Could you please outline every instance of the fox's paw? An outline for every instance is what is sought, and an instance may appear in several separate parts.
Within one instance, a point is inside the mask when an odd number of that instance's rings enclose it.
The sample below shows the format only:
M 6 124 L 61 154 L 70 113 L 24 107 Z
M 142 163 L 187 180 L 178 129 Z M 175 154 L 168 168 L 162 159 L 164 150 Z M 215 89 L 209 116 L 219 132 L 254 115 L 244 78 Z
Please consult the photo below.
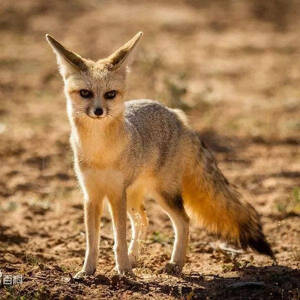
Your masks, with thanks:
M 131 265 L 126 266 L 122 266 L 122 267 L 118 265 L 117 264 L 116 269 L 119 275 L 128 276 L 130 277 L 135 275 L 134 274 L 132 271 Z
M 178 265 L 174 263 L 168 262 L 170 263 L 167 263 L 165 267 L 162 270 L 163 273 L 166 273 L 170 275 L 179 275 L 181 273 L 182 269 L 183 268 Z
M 95 273 L 95 270 L 91 271 L 88 271 L 82 270 L 78 272 L 74 277 L 74 279 L 81 279 L 87 276 L 92 275 Z
M 127 268 L 123 269 L 124 268 L 120 269 L 122 268 L 117 268 L 118 274 L 121 275 L 125 276 L 134 277 L 134 274 L 131 268 Z

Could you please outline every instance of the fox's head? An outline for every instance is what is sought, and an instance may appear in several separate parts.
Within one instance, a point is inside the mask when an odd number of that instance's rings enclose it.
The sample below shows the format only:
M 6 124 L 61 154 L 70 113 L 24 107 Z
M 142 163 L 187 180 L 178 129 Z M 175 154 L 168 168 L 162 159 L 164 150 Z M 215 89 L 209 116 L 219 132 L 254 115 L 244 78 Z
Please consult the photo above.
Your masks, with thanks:
M 124 109 L 124 96 L 126 85 L 126 75 L 129 62 L 129 58 L 132 51 L 135 47 L 142 36 L 142 32 L 139 32 L 129 41 L 107 58 L 96 61 L 83 58 L 77 54 L 65 48 L 51 36 L 47 34 L 46 38 L 49 43 L 56 54 L 60 72 L 63 78 L 65 86 L 65 92 L 68 103 L 68 113 L 75 118 L 85 118 L 97 120 L 107 120 L 121 115 Z

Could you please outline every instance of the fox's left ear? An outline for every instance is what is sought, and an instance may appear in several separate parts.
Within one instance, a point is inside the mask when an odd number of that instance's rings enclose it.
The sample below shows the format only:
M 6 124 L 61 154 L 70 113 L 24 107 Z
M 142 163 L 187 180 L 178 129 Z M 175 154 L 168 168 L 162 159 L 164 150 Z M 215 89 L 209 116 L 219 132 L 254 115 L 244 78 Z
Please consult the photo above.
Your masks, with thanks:
M 65 78 L 68 74 L 76 72 L 85 71 L 87 70 L 86 60 L 77 54 L 67 49 L 63 46 L 61 44 L 48 34 L 46 34 L 46 38 L 48 42 L 57 56 L 57 60 L 60 70 L 61 75 Z
M 132 53 L 139 41 L 143 34 L 142 32 L 138 32 L 136 35 L 125 44 L 117 50 L 111 55 L 108 58 L 112 70 L 116 70 L 124 67 L 126 70 L 126 67 L 130 64 L 132 56 L 133 56 Z

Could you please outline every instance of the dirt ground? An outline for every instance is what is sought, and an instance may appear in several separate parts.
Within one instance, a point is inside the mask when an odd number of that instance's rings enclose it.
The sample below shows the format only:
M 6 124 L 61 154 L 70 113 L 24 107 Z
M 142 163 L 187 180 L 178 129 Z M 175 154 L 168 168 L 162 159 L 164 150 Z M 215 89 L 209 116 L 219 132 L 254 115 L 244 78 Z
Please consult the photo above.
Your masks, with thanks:
M 298 0 L 251 1 L 241 0 L 129 1 L 81 0 L 67 1 L 1 0 L 0 9 L 0 225 L 0 269 L 3 275 L 23 275 L 23 284 L 0 287 L 0 299 L 107 299 L 300 299 L 300 153 L 299 149 L 300 113 L 300 4 Z M 81 269 L 85 247 L 82 200 L 72 166 L 72 155 L 69 143 L 69 126 L 65 111 L 65 102 L 62 90 L 62 81 L 58 73 L 54 55 L 45 41 L 44 34 L 48 32 L 81 55 L 95 59 L 106 56 L 140 30 L 145 31 L 132 70 L 127 98 L 154 98 L 167 104 L 185 109 L 193 124 L 214 152 L 222 169 L 230 181 L 241 186 L 261 215 L 265 233 L 275 252 L 278 262 L 276 267 L 269 258 L 250 252 L 235 255 L 220 249 L 217 239 L 192 223 L 188 259 L 181 276 L 170 276 L 160 271 L 167 262 L 172 249 L 173 235 L 170 221 L 153 202 L 146 203 L 150 220 L 150 225 L 139 265 L 133 270 L 137 278 L 122 278 L 114 271 L 113 244 L 110 216 L 106 211 L 102 219 L 100 254 L 96 275 L 77 282 L 71 276 Z

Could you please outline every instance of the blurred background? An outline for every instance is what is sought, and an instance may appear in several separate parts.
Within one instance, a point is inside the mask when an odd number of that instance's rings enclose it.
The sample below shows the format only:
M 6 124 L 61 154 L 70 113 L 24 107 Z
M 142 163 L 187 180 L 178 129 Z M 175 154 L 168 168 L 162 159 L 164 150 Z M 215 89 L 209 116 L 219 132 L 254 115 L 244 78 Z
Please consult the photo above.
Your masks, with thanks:
M 72 154 L 68 143 L 69 126 L 65 111 L 62 80 L 58 74 L 55 57 L 45 40 L 44 34 L 48 32 L 67 47 L 85 57 L 96 60 L 108 55 L 128 40 L 139 30 L 144 32 L 130 76 L 127 99 L 142 98 L 156 99 L 170 106 L 182 108 L 190 117 L 192 125 L 200 132 L 219 160 L 221 168 L 232 182 L 241 186 L 252 196 L 251 201 L 262 215 L 267 235 L 283 268 L 272 269 L 261 272 L 257 269 L 269 263 L 267 258 L 248 253 L 238 259 L 240 265 L 253 261 L 247 276 L 259 276 L 266 284 L 266 289 L 254 292 L 253 297 L 282 294 L 286 300 L 296 295 L 296 270 L 300 260 L 299 232 L 300 192 L 300 162 L 299 143 L 300 121 L 300 0 L 178 0 L 174 1 L 142 0 L 81 0 L 21 1 L 1 0 L 0 8 L 0 269 L 5 272 L 22 273 L 29 281 L 18 289 L 5 290 L 0 288 L 0 294 L 15 297 L 22 295 L 36 296 L 81 295 L 91 297 L 100 293 L 94 281 L 79 287 L 65 286 L 57 279 L 80 268 L 84 253 L 84 233 L 81 198 L 72 167 Z M 191 228 L 191 251 L 185 273 L 196 271 L 202 274 L 217 274 L 222 277 L 238 278 L 241 274 L 239 268 L 223 253 L 218 252 L 211 244 L 215 239 L 196 227 Z M 148 205 L 151 223 L 144 262 L 152 275 L 170 255 L 173 236 L 169 220 L 150 201 Z M 228 295 L 227 281 L 216 281 L 207 276 L 185 282 L 187 294 L 196 287 L 201 296 L 213 294 L 219 297 Z M 110 219 L 106 213 L 103 218 L 101 252 L 98 272 L 113 272 L 112 240 Z M 172 296 L 173 286 L 181 285 L 174 278 L 162 286 L 162 278 L 153 279 L 157 284 L 152 296 L 159 297 Z M 106 288 L 101 286 L 102 297 L 120 296 L 107 282 Z M 279 283 L 275 289 L 270 273 L 279 274 L 274 280 Z M 130 287 L 125 291 L 133 297 L 134 293 Z M 244 290 L 245 295 L 250 295 L 248 290 Z

